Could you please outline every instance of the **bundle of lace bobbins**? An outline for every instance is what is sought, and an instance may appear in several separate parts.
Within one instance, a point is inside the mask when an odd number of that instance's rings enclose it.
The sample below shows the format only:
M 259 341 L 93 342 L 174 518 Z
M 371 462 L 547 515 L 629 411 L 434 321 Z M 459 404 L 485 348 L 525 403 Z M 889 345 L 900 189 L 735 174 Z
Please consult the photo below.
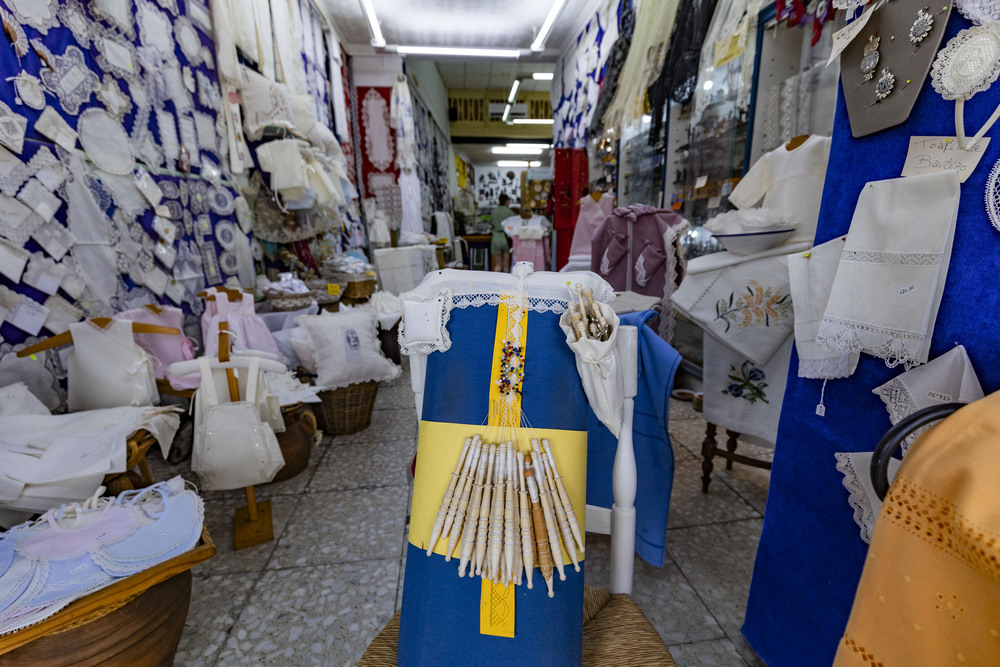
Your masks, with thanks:
M 576 571 L 580 572 L 579 555 L 584 551 L 582 534 L 573 506 L 555 462 L 550 441 L 531 438 L 531 452 L 522 452 L 512 440 L 488 445 L 476 434 L 466 439 L 431 531 L 427 552 L 429 557 L 439 539 L 448 539 L 445 561 L 451 561 L 453 551 L 460 545 L 458 576 L 465 577 L 467 565 L 470 574 L 504 585 L 520 585 L 525 574 L 528 588 L 532 588 L 536 557 L 550 597 L 554 596 L 553 583 L 554 570 L 565 581 L 564 547 Z
M 611 333 L 611 328 L 600 308 L 596 305 L 591 288 L 584 288 L 578 282 L 575 286 L 575 293 L 572 289 L 574 303 L 569 306 L 570 317 L 577 340 L 588 338 L 600 341 L 607 341 Z

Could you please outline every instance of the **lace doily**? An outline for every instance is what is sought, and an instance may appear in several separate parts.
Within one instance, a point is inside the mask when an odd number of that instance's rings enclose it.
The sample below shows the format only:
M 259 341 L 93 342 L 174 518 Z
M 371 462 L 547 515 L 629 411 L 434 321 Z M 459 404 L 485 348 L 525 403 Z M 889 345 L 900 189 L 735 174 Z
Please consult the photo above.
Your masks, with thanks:
M 208 205 L 214 213 L 220 216 L 227 216 L 233 214 L 235 209 L 235 199 L 233 194 L 229 189 L 224 186 L 218 185 L 211 188 L 208 193 Z
M 133 108 L 131 99 L 123 93 L 115 78 L 105 73 L 101 86 L 96 93 L 97 98 L 103 104 L 109 115 L 116 119 L 120 123 L 124 122 L 124 118 Z
M 988 216 L 991 222 L 996 229 L 1000 232 L 1000 160 L 994 166 L 988 177 L 985 192 L 985 205 Z
M 58 97 L 64 111 L 72 115 L 78 114 L 81 106 L 88 102 L 92 94 L 100 85 L 100 78 L 88 68 L 82 51 L 76 45 L 68 45 L 62 56 L 56 56 L 47 50 L 39 40 L 32 40 L 32 46 L 46 58 L 49 67 L 41 70 L 40 77 L 44 87 Z
M 186 17 L 180 17 L 175 22 L 174 26 L 177 42 L 182 52 L 190 64 L 196 66 L 202 64 L 203 60 L 202 55 L 202 45 L 200 37 L 198 33 L 190 19 Z
M 177 4 L 177 0 L 157 0 L 157 2 L 161 7 L 169 12 L 175 17 L 178 17 L 179 13 L 178 5 Z
M 93 38 L 93 44 L 96 51 L 96 61 L 103 71 L 124 79 L 130 82 L 137 82 L 139 73 L 137 59 L 137 54 L 133 45 L 129 42 L 121 41 L 108 34 L 100 34 Z M 133 95 L 136 104 L 141 107 L 143 103 Z
M 30 208 L 15 198 L 2 194 L 0 198 L 0 236 L 19 246 L 23 246 L 42 221 Z
M 143 46 L 151 49 L 165 57 L 172 57 L 174 53 L 174 38 L 173 25 L 169 17 L 155 6 L 146 0 L 136 0 L 135 4 L 136 10 L 136 18 L 139 25 L 140 40 Z
M 43 136 L 50 139 L 66 150 L 75 150 L 78 134 L 50 105 L 43 110 L 33 129 Z M 0 143 L 3 143 L 3 109 L 0 105 Z
M 973 23 L 979 25 L 1000 21 L 1000 3 L 996 0 L 955 0 L 954 5 L 962 15 Z
M 37 253 L 33 253 L 22 277 L 22 282 L 50 296 L 56 293 L 68 269 L 63 263 L 58 263 Z
M 46 188 L 41 182 L 34 178 L 27 182 L 18 195 L 17 198 L 28 206 L 46 222 L 50 220 L 62 205 L 62 201 Z
M 49 309 L 49 314 L 45 321 L 44 327 L 53 333 L 58 334 L 69 330 L 69 325 L 78 322 L 84 318 L 85 314 L 83 310 L 76 307 L 57 294 L 48 297 L 44 303 L 44 306 Z
M 52 257 L 59 262 L 76 243 L 75 237 L 67 228 L 55 221 L 50 221 L 49 223 L 41 224 L 31 233 L 31 237 Z M 43 222 L 39 218 L 39 223 Z
M 66 0 L 65 4 L 61 5 L 58 10 L 58 16 L 64 26 L 70 29 L 77 43 L 84 48 L 89 48 L 91 39 L 90 34 L 91 27 L 89 18 L 80 0 Z
M 381 171 L 386 171 L 392 166 L 394 149 L 394 142 L 390 132 L 390 122 L 388 105 L 385 100 L 373 87 L 367 93 L 362 102 L 362 120 L 365 130 L 365 149 L 368 159 L 375 168 Z
M 102 109 L 91 108 L 84 111 L 80 116 L 78 130 L 81 145 L 92 161 L 102 170 L 117 175 L 130 175 L 134 166 L 135 158 L 128 135 L 121 123 Z
M 977 93 L 986 91 L 1000 75 L 1000 23 L 990 23 L 962 30 L 939 51 L 932 66 L 931 73 L 933 88 L 947 100 L 968 100 Z
M 0 19 L 7 36 L 19 57 L 23 57 L 28 54 L 29 44 L 28 39 L 20 23 L 5 9 L 0 6 Z
M 43 34 L 47 34 L 49 28 L 58 26 L 58 0 L 8 0 L 7 5 L 20 23 L 31 26 Z
M 198 111 L 194 111 L 193 116 L 196 130 L 198 145 L 199 149 L 215 153 L 217 148 L 216 139 L 216 125 L 215 120 L 212 115 Z
M 27 168 L 29 175 L 34 175 L 49 191 L 54 191 L 61 186 L 68 176 L 68 171 L 66 167 L 48 148 L 43 146 L 35 154 L 28 163 Z
M 27 126 L 27 118 L 16 113 L 8 106 L 4 103 L 0 101 L 0 143 L 19 154 L 22 152 L 24 139 Z
M 18 104 L 24 104 L 31 108 L 38 110 L 42 110 L 46 105 L 45 91 L 40 79 L 26 72 L 22 71 L 17 76 L 13 78 L 16 96 L 14 101 Z
M 130 0 L 90 0 L 88 7 L 93 16 L 115 28 L 130 40 L 135 38 L 134 23 Z

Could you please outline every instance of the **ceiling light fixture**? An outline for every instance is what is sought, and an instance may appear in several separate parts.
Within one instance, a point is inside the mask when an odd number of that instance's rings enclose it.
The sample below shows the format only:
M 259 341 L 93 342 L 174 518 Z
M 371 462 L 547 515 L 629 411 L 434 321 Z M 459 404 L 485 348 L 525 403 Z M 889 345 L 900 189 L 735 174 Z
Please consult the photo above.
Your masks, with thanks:
M 543 153 L 543 149 L 539 147 L 523 148 L 516 148 L 497 146 L 495 146 L 490 149 L 493 154 L 504 155 L 540 155 Z
M 550 72 L 536 72 L 531 75 L 534 80 L 545 81 L 550 81 L 554 79 L 554 74 Z
M 539 52 L 544 51 L 545 42 L 554 23 L 566 2 L 566 0 L 555 0 L 535 39 L 530 48 L 534 52 Z
M 513 167 L 528 168 L 531 164 L 527 161 L 505 160 L 501 160 L 496 163 L 498 167 Z
M 360 0 L 363 10 L 368 21 L 372 38 L 371 45 L 376 48 L 382 48 L 386 46 L 386 42 L 383 35 L 371 0 Z
M 505 107 L 502 117 L 501 122 L 507 123 L 510 114 L 512 109 L 512 105 L 508 102 Z
M 526 124 L 543 125 L 547 124 L 549 125 L 554 124 L 554 119 L 544 119 L 522 118 L 516 118 L 512 120 L 514 124 Z
M 525 149 L 537 149 L 542 150 L 546 149 L 551 148 L 551 144 L 531 143 L 507 143 L 506 146 L 508 148 Z
M 401 54 L 439 56 L 508 58 L 515 59 L 519 57 L 520 51 L 516 49 L 461 48 L 457 47 L 399 46 L 395 49 Z
M 529 167 L 534 168 L 540 167 L 542 162 L 538 161 L 530 161 L 529 163 Z
M 507 104 L 514 104 L 516 100 L 517 93 L 520 86 L 520 79 L 514 79 L 510 92 L 507 99 Z

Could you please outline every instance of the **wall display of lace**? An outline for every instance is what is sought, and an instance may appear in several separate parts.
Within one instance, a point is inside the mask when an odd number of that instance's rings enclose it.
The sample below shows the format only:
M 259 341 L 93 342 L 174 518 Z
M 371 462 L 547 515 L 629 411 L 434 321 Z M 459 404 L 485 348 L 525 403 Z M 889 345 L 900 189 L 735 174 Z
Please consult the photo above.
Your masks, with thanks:
M 827 67 L 824 62 L 770 86 L 761 93 L 765 111 L 762 116 L 766 126 L 760 136 L 761 147 L 769 152 L 797 136 L 805 134 L 829 135 L 832 131 L 835 102 L 840 71 L 838 63 Z
M 587 133 L 596 105 L 602 80 L 602 74 L 613 45 L 618 37 L 618 12 L 619 3 L 615 0 L 608 0 L 599 6 L 566 52 L 561 55 L 550 90 L 550 96 L 554 119 L 553 134 L 554 146 L 558 148 L 582 148 L 586 146 Z

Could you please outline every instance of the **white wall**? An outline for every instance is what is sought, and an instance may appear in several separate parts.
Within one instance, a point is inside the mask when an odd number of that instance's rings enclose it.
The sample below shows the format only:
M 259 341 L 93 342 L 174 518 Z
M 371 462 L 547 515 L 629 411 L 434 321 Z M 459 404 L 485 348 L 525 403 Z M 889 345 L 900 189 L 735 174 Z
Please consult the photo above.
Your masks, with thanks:
M 405 66 L 409 81 L 411 94 L 418 96 L 427 108 L 438 126 L 449 140 L 451 136 L 448 112 L 448 92 L 433 61 L 421 60 L 407 60 Z
M 354 56 L 351 61 L 354 84 L 358 87 L 391 87 L 395 81 L 397 75 L 402 73 L 402 58 L 397 55 L 378 55 L 376 56 Z

